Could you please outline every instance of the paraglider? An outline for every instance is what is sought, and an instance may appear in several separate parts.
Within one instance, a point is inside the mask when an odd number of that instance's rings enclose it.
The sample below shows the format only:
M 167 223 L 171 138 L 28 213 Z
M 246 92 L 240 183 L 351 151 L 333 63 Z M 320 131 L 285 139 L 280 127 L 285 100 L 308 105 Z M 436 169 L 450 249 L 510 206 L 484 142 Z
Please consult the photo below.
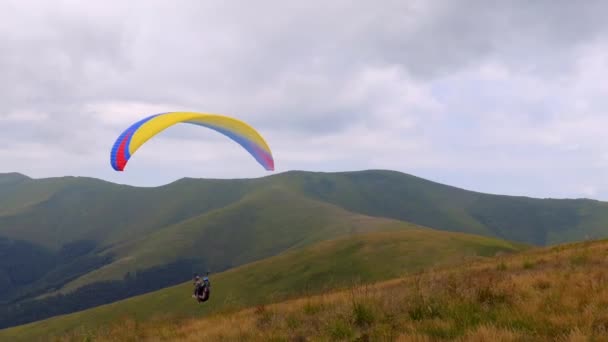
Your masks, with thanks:
M 271 150 L 263 138 L 255 129 L 244 122 L 234 118 L 222 115 L 191 112 L 168 112 L 150 116 L 133 124 L 122 133 L 115 142 L 111 151 L 111 164 L 115 171 L 123 171 L 127 163 L 132 156 L 144 143 L 169 127 L 179 123 L 188 123 L 208 128 L 223 134 L 243 147 L 264 168 L 269 171 L 274 171 L 274 162 Z
M 208 271 L 207 275 L 201 279 L 200 275 L 196 275 L 194 279 L 194 287 L 195 285 L 194 293 L 192 297 L 196 299 L 199 303 L 207 301 L 209 298 L 211 285 L 208 276 Z
M 191 112 L 167 112 L 149 116 L 136 122 L 126 129 L 116 140 L 111 150 L 110 161 L 114 170 L 123 172 L 132 155 L 146 142 L 164 130 L 178 123 L 188 123 L 212 129 L 226 136 L 244 148 L 265 170 L 274 171 L 274 161 L 271 150 L 262 136 L 255 129 L 244 122 L 237 119 L 223 115 Z M 208 276 L 202 277 L 197 275 L 194 280 L 195 289 L 192 296 L 200 303 L 205 302 L 210 299 L 210 291 L 211 285 Z

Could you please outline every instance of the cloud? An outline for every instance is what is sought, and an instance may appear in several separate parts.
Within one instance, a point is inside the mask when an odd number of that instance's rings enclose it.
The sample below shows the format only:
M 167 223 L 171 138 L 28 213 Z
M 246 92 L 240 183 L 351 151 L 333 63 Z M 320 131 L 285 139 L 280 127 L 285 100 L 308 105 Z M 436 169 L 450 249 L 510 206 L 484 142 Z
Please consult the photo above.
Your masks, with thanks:
M 172 127 L 138 152 L 125 174 L 114 173 L 109 166 L 109 148 L 122 130 L 142 116 L 172 110 L 208 111 L 238 116 L 258 128 L 273 147 L 278 171 L 293 169 L 332 170 L 391 168 L 482 191 L 549 196 L 591 195 L 608 199 L 608 185 L 605 179 L 608 147 L 602 132 L 607 123 L 608 23 L 604 18 L 608 8 L 606 1 L 588 1 L 583 5 L 570 1 L 381 1 L 284 2 L 280 1 L 110 1 L 83 4 L 76 1 L 8 1 L 0 3 L 0 154 L 13 161 L 0 167 L 0 171 L 20 171 L 36 176 L 71 174 L 86 175 L 133 184 L 161 184 L 180 177 L 252 177 L 267 174 L 238 147 L 215 133 L 184 125 Z

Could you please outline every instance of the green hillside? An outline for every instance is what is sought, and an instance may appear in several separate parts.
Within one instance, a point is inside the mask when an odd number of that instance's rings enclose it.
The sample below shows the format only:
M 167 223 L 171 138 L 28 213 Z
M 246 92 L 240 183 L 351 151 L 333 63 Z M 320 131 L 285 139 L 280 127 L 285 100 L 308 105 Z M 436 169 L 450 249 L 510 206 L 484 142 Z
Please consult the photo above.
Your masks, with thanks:
M 340 206 L 348 210 L 374 216 L 388 217 L 442 230 L 466 232 L 541 245 L 554 244 L 592 238 L 608 237 L 608 203 L 583 199 L 538 199 L 523 197 L 484 194 L 436 183 L 417 177 L 393 171 L 372 170 L 368 171 L 327 173 L 317 172 L 289 172 L 275 176 L 276 181 L 290 185 L 308 196 Z M 267 181 L 275 180 L 269 177 Z
M 21 340 L 48 339 L 49 334 L 60 334 L 73 329 L 94 329 L 126 318 L 139 320 L 162 319 L 163 320 L 205 316 L 210 314 L 229 311 L 252 305 L 277 301 L 296 296 L 315 293 L 350 285 L 354 282 L 366 283 L 396 277 L 436 265 L 458 264 L 472 256 L 493 256 L 499 253 L 519 251 L 524 247 L 499 240 L 458 233 L 450 233 L 421 228 L 410 228 L 398 231 L 367 233 L 321 242 L 260 261 L 246 265 L 212 276 L 212 297 L 209 303 L 198 305 L 190 296 L 193 287 L 188 283 L 84 311 L 0 331 L 0 339 Z
M 7 186 L 9 186 L 21 183 L 21 182 L 29 180 L 30 178 L 22 174 L 18 173 L 0 173 L 0 183 L 1 189 L 6 189 Z
M 123 242 L 236 202 L 244 196 L 272 187 L 279 187 L 313 199 L 333 204 L 350 211 L 367 215 L 397 219 L 443 230 L 468 232 L 541 245 L 607 236 L 608 203 L 588 200 L 555 200 L 481 194 L 425 180 L 414 176 L 392 171 L 372 170 L 368 171 L 328 173 L 294 171 L 256 179 L 222 180 L 185 179 L 160 187 L 148 188 L 130 187 L 82 177 L 31 179 L 18 174 L 0 174 L 0 236 L 25 240 L 57 249 L 66 242 L 85 239 L 98 241 L 102 245 L 109 245 Z
M 186 258 L 199 261 L 203 268 L 219 271 L 278 254 L 284 251 L 340 236 L 380 230 L 410 229 L 416 226 L 407 223 L 383 218 L 374 218 L 349 212 L 335 206 L 314 200 L 277 188 L 270 188 L 246 196 L 238 202 L 165 228 L 134 242 L 111 248 L 106 252 L 116 255 L 116 261 L 84 276 L 67 285 L 64 290 L 68 291 L 92 282 L 111 279 L 122 279 L 125 273 L 147 268 Z
M 0 204 L 0 235 L 11 238 L 33 242 L 56 250 L 66 243 L 79 240 L 93 240 L 105 246 L 140 237 L 141 235 L 211 210 L 220 208 L 241 198 L 247 191 L 247 187 L 240 181 L 226 181 L 204 180 L 191 185 L 179 181 L 165 186 L 152 188 L 138 188 L 114 184 L 94 179 L 75 177 L 64 177 L 25 181 L 4 191 Z
M 0 303 L 12 306 L 0 310 L 0 321 L 10 325 L 10 317 L 17 317 L 15 310 L 33 309 L 26 321 L 39 319 L 47 302 L 27 302 L 34 298 L 47 299 L 58 293 L 67 294 L 82 289 L 76 300 L 72 297 L 52 304 L 70 312 L 139 294 L 183 281 L 193 270 L 208 269 L 218 272 L 324 240 L 364 232 L 404 228 L 397 221 L 446 231 L 470 233 L 512 241 L 541 245 L 608 236 L 608 203 L 589 200 L 563 200 L 491 195 L 464 190 L 393 171 L 371 170 L 367 171 L 330 173 L 293 171 L 255 179 L 224 180 L 184 179 L 159 187 L 131 187 L 83 177 L 32 179 L 20 174 L 0 174 Z M 91 289 L 104 294 L 95 296 Z
M 75 255 L 67 270 L 62 264 L 55 266 L 47 276 L 44 272 L 45 267 L 35 267 L 42 277 L 32 283 L 26 283 L 5 295 L 5 300 L 23 299 L 0 309 L 0 327 L 7 327 L 107 303 L 175 284 L 184 280 L 196 270 L 207 270 L 220 271 L 316 242 L 340 236 L 378 230 L 409 229 L 416 226 L 403 222 L 381 218 L 374 218 L 348 212 L 338 207 L 326 203 L 315 201 L 279 188 L 268 188 L 248 195 L 230 205 L 158 230 L 138 239 L 108 247 L 98 252 L 92 251 Z M 28 261 L 30 265 L 38 266 L 39 261 L 30 252 L 13 254 L 15 262 Z M 10 270 L 12 262 L 8 261 L 5 268 L 9 278 L 19 276 Z M 27 300 L 28 296 L 35 297 L 35 301 Z M 57 296 L 58 292 L 67 296 Z

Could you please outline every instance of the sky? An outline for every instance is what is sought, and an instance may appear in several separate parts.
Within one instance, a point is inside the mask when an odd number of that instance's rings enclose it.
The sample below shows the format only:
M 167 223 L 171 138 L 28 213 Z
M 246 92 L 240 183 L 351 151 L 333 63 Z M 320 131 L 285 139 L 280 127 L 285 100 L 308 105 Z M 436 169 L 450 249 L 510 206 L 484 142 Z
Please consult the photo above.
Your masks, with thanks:
M 99 1 L 1 0 L 0 11 L 0 172 L 19 172 L 37 178 L 71 175 L 93 177 L 126 184 L 155 187 L 182 178 L 250 178 L 271 175 L 239 146 L 219 133 L 192 125 L 175 125 L 140 147 L 123 173 L 111 169 L 109 151 L 119 134 L 132 123 L 151 114 L 179 110 L 227 114 L 251 124 L 265 137 L 274 154 L 276 173 L 290 170 L 341 171 L 392 169 L 446 184 L 482 192 L 539 197 L 608 199 L 608 141 L 605 134 L 608 121 L 608 1 L 537 0 L 533 1 L 405 0 L 311 1 L 215 1 L 193 0 Z

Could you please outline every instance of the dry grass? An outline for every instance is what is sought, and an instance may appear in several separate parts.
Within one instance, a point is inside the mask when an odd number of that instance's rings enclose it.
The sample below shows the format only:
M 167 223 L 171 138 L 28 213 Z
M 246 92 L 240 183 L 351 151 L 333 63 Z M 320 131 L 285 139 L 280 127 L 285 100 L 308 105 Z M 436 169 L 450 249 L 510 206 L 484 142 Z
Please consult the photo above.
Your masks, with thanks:
M 164 341 L 168 340 L 195 341 L 434 341 L 449 340 L 472 341 L 608 341 L 608 242 L 596 242 L 535 251 L 513 256 L 500 257 L 490 261 L 473 262 L 458 268 L 428 271 L 416 275 L 368 286 L 353 286 L 350 290 L 247 309 L 236 313 L 217 315 L 203 319 L 182 321 L 163 318 L 141 324 L 128 320 L 95 333 L 78 332 L 60 337 L 59 341 Z

